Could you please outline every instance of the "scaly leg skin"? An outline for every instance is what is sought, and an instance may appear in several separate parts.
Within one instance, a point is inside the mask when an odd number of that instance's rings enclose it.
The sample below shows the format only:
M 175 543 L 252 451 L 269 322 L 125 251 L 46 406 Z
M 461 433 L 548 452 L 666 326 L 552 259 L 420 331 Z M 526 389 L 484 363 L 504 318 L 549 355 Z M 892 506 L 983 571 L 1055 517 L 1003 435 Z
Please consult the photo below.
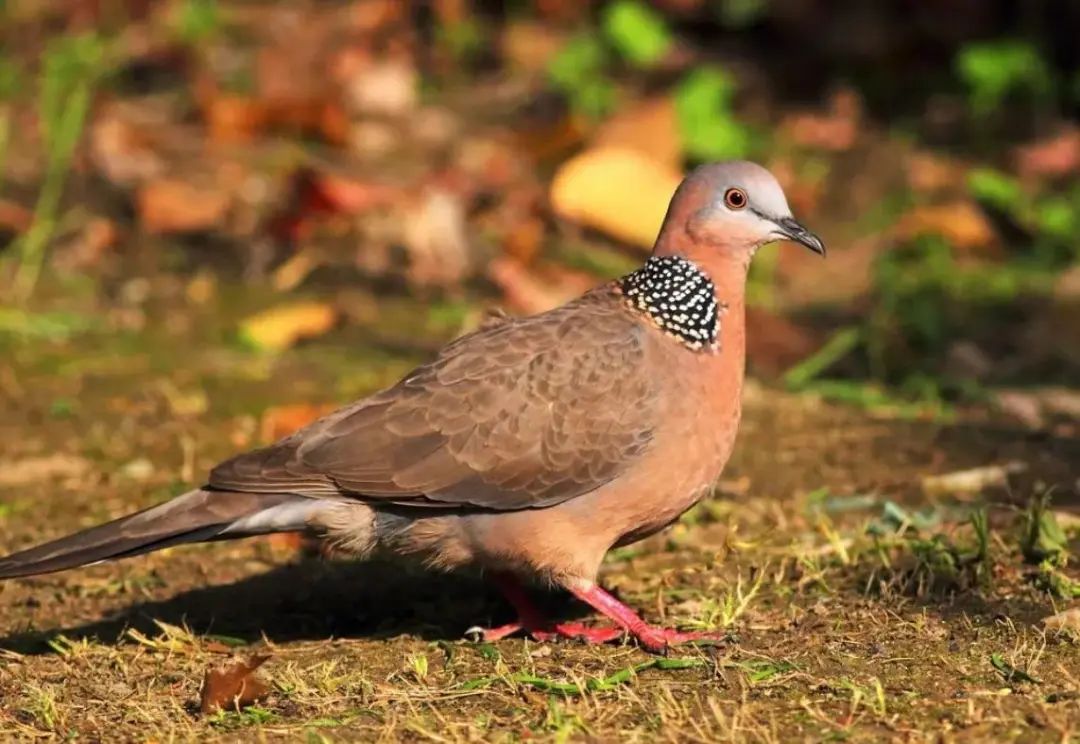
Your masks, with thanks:
M 664 654 L 670 646 L 686 643 L 699 642 L 710 642 L 718 644 L 723 642 L 724 634 L 705 632 L 685 632 L 649 625 L 633 610 L 596 584 L 590 581 L 579 580 L 567 584 L 568 590 L 581 600 L 612 620 L 629 634 L 636 638 L 643 648 L 653 653 Z
M 621 638 L 624 634 L 623 628 L 618 626 L 595 628 L 576 622 L 566 622 L 556 623 L 549 620 L 535 604 L 524 588 L 513 575 L 505 573 L 493 573 L 491 579 L 519 614 L 516 622 L 481 631 L 482 640 L 492 642 L 502 639 L 521 631 L 526 632 L 537 640 L 547 642 L 561 637 L 596 644 L 604 643 Z

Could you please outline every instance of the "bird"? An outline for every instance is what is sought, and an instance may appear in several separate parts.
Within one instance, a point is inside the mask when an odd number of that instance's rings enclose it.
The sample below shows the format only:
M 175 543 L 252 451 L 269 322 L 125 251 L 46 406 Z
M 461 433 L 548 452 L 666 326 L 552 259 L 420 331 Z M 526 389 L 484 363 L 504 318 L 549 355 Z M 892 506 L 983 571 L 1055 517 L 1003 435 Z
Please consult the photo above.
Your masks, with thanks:
M 0 559 L 0 580 L 36 575 L 150 552 L 179 544 L 223 540 L 280 532 L 306 532 L 337 552 L 365 558 L 376 554 L 418 561 L 436 571 L 476 567 L 498 587 L 517 612 L 516 622 L 480 630 L 481 637 L 494 641 L 521 632 L 542 640 L 569 638 L 598 644 L 630 637 L 648 652 L 663 653 L 676 644 L 701 640 L 703 635 L 652 625 L 597 582 L 604 554 L 665 529 L 708 493 L 731 455 L 740 421 L 745 362 L 745 288 L 750 261 L 762 245 L 786 239 L 825 256 L 824 242 L 795 219 L 780 184 L 766 168 L 744 160 L 699 165 L 677 186 L 650 256 L 633 272 L 599 286 L 555 309 L 527 317 L 494 316 L 386 389 L 337 410 L 270 445 L 232 457 L 212 468 L 204 485 L 158 505 Z M 565 590 L 612 622 L 607 626 L 551 621 L 538 608 L 530 592 L 535 585 Z

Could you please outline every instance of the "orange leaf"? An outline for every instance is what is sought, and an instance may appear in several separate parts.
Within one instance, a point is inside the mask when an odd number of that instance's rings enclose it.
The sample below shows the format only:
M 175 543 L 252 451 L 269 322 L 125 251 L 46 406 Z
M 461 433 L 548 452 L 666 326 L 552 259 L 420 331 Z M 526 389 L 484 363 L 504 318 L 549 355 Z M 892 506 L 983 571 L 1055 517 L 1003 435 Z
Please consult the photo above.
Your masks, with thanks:
M 214 227 L 224 220 L 231 201 L 228 194 L 212 187 L 200 186 L 173 179 L 161 179 L 150 183 L 140 188 L 137 198 L 139 217 L 145 229 L 153 233 L 172 233 L 204 230 Z
M 209 713 L 230 706 L 237 710 L 263 699 L 269 694 L 269 687 L 266 682 L 254 675 L 255 671 L 271 657 L 268 655 L 258 655 L 243 659 L 238 659 L 219 667 L 207 670 L 203 683 L 200 701 L 200 712 Z
M 290 434 L 334 410 L 336 406 L 329 404 L 323 404 L 317 405 L 302 403 L 298 404 L 274 406 L 263 412 L 260 428 L 260 438 L 267 443 L 273 442 Z

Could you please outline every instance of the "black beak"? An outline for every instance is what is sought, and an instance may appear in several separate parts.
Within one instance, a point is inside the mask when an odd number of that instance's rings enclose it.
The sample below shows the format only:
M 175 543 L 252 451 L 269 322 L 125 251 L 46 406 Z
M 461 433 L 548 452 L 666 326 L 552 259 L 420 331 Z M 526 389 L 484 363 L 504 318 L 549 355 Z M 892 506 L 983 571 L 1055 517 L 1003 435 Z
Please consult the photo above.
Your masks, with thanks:
M 826 249 L 822 240 L 791 217 L 785 217 L 775 222 L 779 233 L 785 238 L 801 244 L 821 256 L 826 256 Z

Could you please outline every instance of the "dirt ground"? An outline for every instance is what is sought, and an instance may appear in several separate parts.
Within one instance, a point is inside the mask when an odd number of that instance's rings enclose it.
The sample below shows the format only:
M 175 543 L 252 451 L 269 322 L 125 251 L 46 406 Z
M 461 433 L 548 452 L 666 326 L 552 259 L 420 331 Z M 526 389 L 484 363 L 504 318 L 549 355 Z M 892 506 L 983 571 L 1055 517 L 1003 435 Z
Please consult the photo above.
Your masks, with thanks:
M 1075 632 L 1048 630 L 1041 621 L 1069 606 L 1036 586 L 1018 548 L 1023 505 L 1031 494 L 1054 484 L 1064 505 L 1076 502 L 1080 444 L 1074 433 L 1034 432 L 1003 424 L 976 409 L 947 420 L 915 420 L 834 406 L 752 384 L 737 453 L 717 494 L 669 532 L 613 554 L 603 573 L 606 584 L 656 622 L 727 630 L 725 646 L 680 648 L 660 664 L 631 644 L 595 647 L 512 639 L 488 646 L 465 638 L 467 628 L 508 619 L 508 609 L 477 577 L 434 575 L 394 566 L 335 563 L 304 557 L 289 540 L 271 539 L 187 547 L 70 573 L 0 583 L 0 738 L 105 740 L 508 741 L 793 741 L 1067 741 L 1080 727 L 1080 659 Z M 393 379 L 424 355 L 338 334 L 273 359 L 222 343 L 211 317 L 174 310 L 157 334 L 91 336 L 71 345 L 14 345 L 1 365 L 0 548 L 6 552 L 158 501 L 194 482 L 218 459 L 259 441 L 260 412 L 273 402 L 344 401 Z M 230 657 L 269 654 L 262 669 L 270 694 L 244 710 L 202 714 L 197 707 L 204 673 Z M 962 497 L 922 486 L 926 475 L 1009 462 L 1023 469 L 1006 486 Z M 986 557 L 965 557 L 977 539 L 967 517 L 981 501 L 990 502 Z M 568 614 L 585 612 L 554 595 L 551 605 Z

